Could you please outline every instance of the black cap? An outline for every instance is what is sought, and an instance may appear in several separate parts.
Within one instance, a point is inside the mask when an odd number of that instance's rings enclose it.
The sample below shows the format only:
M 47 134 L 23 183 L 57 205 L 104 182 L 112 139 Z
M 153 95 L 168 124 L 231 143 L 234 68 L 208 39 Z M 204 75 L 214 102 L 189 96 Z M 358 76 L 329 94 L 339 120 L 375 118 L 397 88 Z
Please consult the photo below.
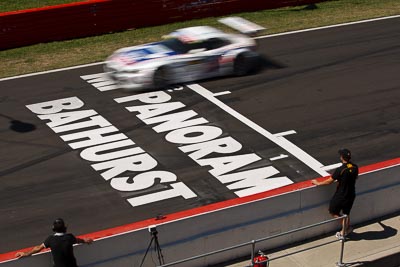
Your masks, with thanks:
M 67 228 L 66 228 L 64 220 L 60 218 L 57 218 L 53 223 L 53 231 L 57 233 L 65 233 Z
M 349 150 L 345 148 L 341 148 L 340 150 L 339 148 L 339 152 L 338 150 L 339 155 L 343 157 L 343 159 L 348 160 L 352 159 L 351 158 L 351 154 L 350 150 Z

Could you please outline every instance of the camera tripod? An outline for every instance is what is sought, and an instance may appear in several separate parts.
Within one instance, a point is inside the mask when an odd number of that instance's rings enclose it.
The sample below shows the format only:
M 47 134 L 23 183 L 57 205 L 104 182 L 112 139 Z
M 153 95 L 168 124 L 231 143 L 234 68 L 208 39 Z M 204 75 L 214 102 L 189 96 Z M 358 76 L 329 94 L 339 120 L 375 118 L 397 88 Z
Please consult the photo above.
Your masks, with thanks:
M 144 256 L 140 265 L 140 267 L 142 267 L 143 264 L 148 253 L 153 242 L 154 240 L 154 249 L 157 253 L 157 256 L 159 261 L 159 265 L 165 264 L 164 263 L 164 257 L 163 257 L 161 248 L 159 244 L 157 234 L 158 234 L 157 230 L 153 229 L 152 228 L 151 233 L 152 237 L 146 251 Z

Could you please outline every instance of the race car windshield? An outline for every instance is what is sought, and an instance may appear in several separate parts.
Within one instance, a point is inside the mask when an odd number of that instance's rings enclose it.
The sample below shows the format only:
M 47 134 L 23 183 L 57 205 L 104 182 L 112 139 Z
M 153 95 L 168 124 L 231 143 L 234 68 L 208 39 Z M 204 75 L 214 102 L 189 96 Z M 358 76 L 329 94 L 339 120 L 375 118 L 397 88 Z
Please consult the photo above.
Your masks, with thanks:
M 178 53 L 179 54 L 183 54 L 188 52 L 191 48 L 189 44 L 186 44 L 184 43 L 180 40 L 176 38 L 170 38 L 161 42 L 161 44 Z

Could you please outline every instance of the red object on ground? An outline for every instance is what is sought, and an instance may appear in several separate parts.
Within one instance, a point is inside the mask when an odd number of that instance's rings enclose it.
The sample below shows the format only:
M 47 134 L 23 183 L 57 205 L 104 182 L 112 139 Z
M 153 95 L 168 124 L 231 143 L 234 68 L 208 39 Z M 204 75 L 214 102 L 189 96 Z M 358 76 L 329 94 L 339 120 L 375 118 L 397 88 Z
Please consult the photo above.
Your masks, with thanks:
M 268 262 L 265 262 L 269 259 L 268 258 L 267 256 L 263 254 L 258 254 L 260 255 L 255 256 L 253 260 L 254 264 L 253 266 L 256 267 L 267 267 L 269 265 Z

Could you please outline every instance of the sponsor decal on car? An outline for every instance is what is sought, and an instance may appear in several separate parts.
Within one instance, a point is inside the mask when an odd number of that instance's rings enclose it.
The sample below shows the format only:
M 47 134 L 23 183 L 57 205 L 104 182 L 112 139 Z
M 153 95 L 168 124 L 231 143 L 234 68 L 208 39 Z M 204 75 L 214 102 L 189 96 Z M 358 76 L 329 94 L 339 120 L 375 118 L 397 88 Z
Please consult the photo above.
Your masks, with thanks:
M 131 65 L 136 63 L 153 59 L 158 58 L 166 57 L 176 55 L 177 53 L 161 45 L 155 43 L 150 45 L 133 49 L 127 51 L 123 51 L 119 53 L 112 57 L 112 59 L 120 62 L 126 65 Z

